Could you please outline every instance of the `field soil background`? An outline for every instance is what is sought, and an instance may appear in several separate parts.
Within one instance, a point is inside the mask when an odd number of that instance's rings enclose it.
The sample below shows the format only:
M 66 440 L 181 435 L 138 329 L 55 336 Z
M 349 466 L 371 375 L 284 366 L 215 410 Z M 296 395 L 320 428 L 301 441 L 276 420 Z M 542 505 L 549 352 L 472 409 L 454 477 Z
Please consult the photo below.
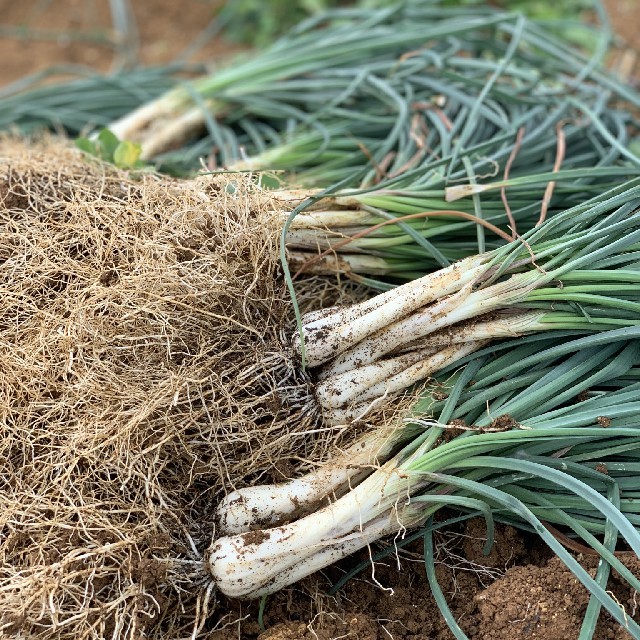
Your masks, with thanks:
M 209 624 L 209 637 L 218 640 L 248 639 L 273 640 L 335 640 L 346 638 L 357 640 L 442 640 L 453 638 L 431 595 L 422 563 L 422 544 L 418 541 L 363 570 L 332 597 L 327 589 L 347 571 L 369 557 L 367 550 L 268 599 L 260 629 L 257 603 L 220 600 Z M 588 600 L 587 592 L 535 536 L 500 526 L 494 547 L 489 557 L 482 554 L 485 533 L 483 521 L 471 520 L 455 529 L 438 533 L 435 540 L 438 558 L 438 578 L 456 619 L 472 640 L 512 640 L 516 638 L 562 640 L 577 638 Z M 108 2 L 93 0 L 0 0 L 0 87 L 55 64 L 82 64 L 105 71 L 120 63 L 125 47 L 112 44 L 123 36 L 112 28 Z M 188 47 L 213 17 L 215 3 L 195 0 L 136 0 L 132 3 L 138 32 L 128 34 L 130 49 L 146 64 L 167 64 Z M 607 0 L 612 24 L 633 49 L 640 50 L 640 0 Z M 221 60 L 236 51 L 239 46 L 220 38 L 206 42 L 195 56 L 196 60 Z M 640 594 L 628 590 L 614 575 L 609 587 L 628 615 L 636 617 Z M 603 613 L 596 637 L 609 640 L 632 638 Z M 576 556 L 594 575 L 596 558 L 576 552 Z M 640 561 L 631 554 L 625 555 L 628 567 L 640 576 Z

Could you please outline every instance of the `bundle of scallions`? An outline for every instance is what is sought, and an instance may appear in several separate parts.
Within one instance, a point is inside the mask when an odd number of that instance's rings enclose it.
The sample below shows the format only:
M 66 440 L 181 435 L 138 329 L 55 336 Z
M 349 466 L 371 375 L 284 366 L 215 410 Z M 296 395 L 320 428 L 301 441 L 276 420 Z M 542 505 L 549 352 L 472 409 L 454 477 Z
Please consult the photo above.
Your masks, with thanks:
M 403 536 L 408 528 L 423 526 L 444 505 L 485 516 L 491 543 L 493 518 L 537 531 L 593 595 L 584 627 L 592 634 L 601 604 L 638 638 L 640 629 L 605 591 L 611 566 L 637 589 L 640 583 L 613 553 L 618 536 L 640 554 L 636 450 L 640 445 L 640 412 L 637 364 L 640 352 L 640 178 L 560 213 L 501 249 L 463 261 L 350 308 L 315 314 L 303 322 L 300 354 L 318 375 L 317 396 L 329 419 L 344 421 L 365 412 L 371 403 L 433 374 L 448 391 L 446 400 L 426 389 L 401 428 L 382 427 L 367 434 L 326 467 L 288 484 L 242 489 L 230 494 L 219 508 L 219 531 L 226 535 L 214 542 L 209 553 L 209 568 L 220 590 L 231 596 L 257 597 L 277 590 L 388 534 Z M 552 525 L 559 525 L 603 558 L 593 579 L 563 547 Z M 441 606 L 447 607 L 436 581 L 428 543 L 427 566 L 432 589 Z M 490 340 L 528 333 L 535 335 L 490 345 Z M 442 440 L 444 429 L 462 428 L 461 436 Z M 445 612 L 458 637 L 465 637 L 451 616 Z
M 218 162 L 227 167 L 239 161 L 298 172 L 316 168 L 316 181 L 331 185 L 351 171 L 362 174 L 363 158 L 368 156 L 367 174 L 377 171 L 384 162 L 388 169 L 398 169 L 414 156 L 408 146 L 412 111 L 423 115 L 425 124 L 438 130 L 453 124 L 462 135 L 461 148 L 474 128 L 492 126 L 501 130 L 510 117 L 500 105 L 499 95 L 523 114 L 525 106 L 541 105 L 569 93 L 592 104 L 608 90 L 623 95 L 633 92 L 597 67 L 608 41 L 607 30 L 594 31 L 594 41 L 601 41 L 595 58 L 590 60 L 550 31 L 516 14 L 485 7 L 447 7 L 437 0 L 407 0 L 383 9 L 349 9 L 329 11 L 302 23 L 269 48 L 203 78 L 178 87 L 111 124 L 112 131 L 122 139 L 136 139 L 142 143 L 144 158 L 153 158 L 167 149 L 180 147 L 198 129 L 208 128 L 209 144 Z M 455 102 L 461 117 L 454 120 L 438 111 L 449 101 Z M 471 122 L 464 133 L 459 129 L 465 115 L 479 115 L 483 122 Z M 474 89 L 482 96 L 478 102 L 468 98 Z M 421 137 L 420 123 L 414 123 L 414 137 Z
M 640 495 L 637 479 L 640 468 L 640 384 L 636 365 L 640 351 L 640 330 L 636 327 L 609 331 L 587 337 L 570 339 L 565 333 L 509 341 L 483 350 L 452 375 L 443 372 L 438 378 L 450 391 L 446 401 L 435 401 L 427 392 L 400 433 L 388 432 L 358 443 L 369 454 L 367 465 L 379 458 L 380 467 L 334 502 L 327 501 L 316 512 L 285 525 L 243 533 L 229 526 L 229 535 L 216 541 L 210 549 L 209 564 L 219 589 L 232 596 L 255 597 L 271 593 L 387 535 L 396 534 L 394 545 L 402 545 L 408 529 L 429 525 L 420 532 L 427 540 L 425 559 L 431 589 L 457 638 L 464 637 L 449 612 L 435 576 L 430 527 L 433 515 L 444 506 L 487 519 L 487 553 L 492 545 L 494 519 L 538 533 L 593 595 L 584 625 L 592 634 L 601 604 L 637 638 L 640 628 L 607 593 L 607 578 L 612 567 L 637 591 L 640 582 L 614 554 L 619 536 L 636 554 L 640 553 Z M 283 505 L 294 500 L 304 507 L 309 485 L 319 487 L 329 477 L 329 468 L 282 486 L 261 487 L 261 513 L 279 499 Z M 603 559 L 593 579 L 562 546 L 572 549 L 591 549 Z M 342 484 L 324 488 L 344 491 L 358 480 L 345 465 L 341 475 Z M 221 513 L 222 525 L 238 524 Z M 449 432 L 460 434 L 452 439 L 441 438 Z M 334 479 L 339 476 L 339 468 L 331 467 Z M 385 462 L 385 454 L 400 450 Z M 358 464 L 345 456 L 343 463 Z M 250 489 L 241 496 L 251 500 Z
M 640 309 L 636 247 L 640 248 L 640 217 L 634 214 L 640 205 L 640 179 L 636 179 L 558 214 L 501 249 L 464 258 L 448 267 L 409 282 L 352 307 L 330 310 L 301 319 L 301 339 L 297 344 L 302 360 L 317 372 L 316 396 L 328 422 L 341 423 L 358 416 L 379 398 L 397 393 L 435 373 L 447 364 L 480 348 L 490 339 L 558 328 L 594 331 L 638 322 Z
M 556 31 L 519 15 L 486 6 L 453 7 L 438 0 L 406 0 L 386 9 L 336 9 L 304 22 L 264 51 L 253 52 L 205 77 L 179 82 L 176 69 L 136 70 L 102 78 L 94 76 L 65 85 L 44 86 L 30 91 L 9 91 L 0 107 L 0 127 L 30 131 L 46 125 L 79 133 L 84 127 L 109 124 L 118 137 L 141 141 L 145 158 L 152 158 L 161 170 L 183 173 L 199 168 L 202 159 L 221 170 L 277 171 L 285 189 L 304 187 L 310 191 L 295 191 L 305 215 L 294 215 L 288 226 L 289 259 L 296 271 L 345 272 L 373 287 L 388 288 L 464 257 L 499 247 L 544 219 L 639 172 L 640 162 L 631 145 L 637 126 L 630 109 L 640 106 L 640 95 L 601 66 L 610 36 L 600 2 L 593 0 L 602 24 L 591 30 L 596 52 L 588 57 Z M 290 207 L 291 193 L 283 196 Z
M 210 167 L 231 170 L 279 172 L 285 188 L 310 188 L 296 195 L 305 201 L 304 216 L 292 216 L 286 241 L 295 270 L 361 274 L 360 281 L 380 289 L 411 279 L 463 257 L 501 246 L 546 218 L 639 173 L 640 161 L 630 146 L 637 126 L 628 108 L 640 106 L 640 95 L 600 67 L 603 46 L 590 59 L 561 37 L 520 15 L 483 6 L 452 8 L 433 0 L 409 0 L 385 9 L 335 10 L 301 24 L 274 45 L 238 64 L 176 88 L 111 124 L 118 137 L 141 141 L 144 156 L 168 165 L 205 154 Z M 607 30 L 593 32 L 607 44 Z M 188 149 L 185 142 L 202 137 Z

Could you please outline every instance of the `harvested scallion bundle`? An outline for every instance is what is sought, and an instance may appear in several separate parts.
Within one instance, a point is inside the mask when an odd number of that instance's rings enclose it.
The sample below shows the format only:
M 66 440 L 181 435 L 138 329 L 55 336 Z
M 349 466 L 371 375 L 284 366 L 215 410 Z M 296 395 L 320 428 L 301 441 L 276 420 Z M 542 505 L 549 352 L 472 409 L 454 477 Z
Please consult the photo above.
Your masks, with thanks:
M 637 323 L 640 319 L 638 255 L 634 250 L 640 247 L 640 180 L 635 180 L 559 214 L 501 249 L 466 259 L 349 308 L 339 309 L 320 318 L 302 319 L 302 341 L 298 341 L 301 356 L 309 367 L 321 367 L 316 394 L 328 422 L 343 423 L 351 410 L 351 418 L 377 398 L 396 393 L 428 377 L 448 363 L 482 347 L 487 339 L 561 328 L 594 331 Z M 494 315 L 508 309 L 511 314 Z
M 304 219 L 293 218 L 286 240 L 295 271 L 332 272 L 388 276 L 384 282 L 359 278 L 370 285 L 388 289 L 389 281 L 408 280 L 460 258 L 500 246 L 551 215 L 617 184 L 621 178 L 639 175 L 640 160 L 627 147 L 636 126 L 631 115 L 613 105 L 617 94 L 639 103 L 640 97 L 613 79 L 598 72 L 589 81 L 576 85 L 574 61 L 564 66 L 559 52 L 542 54 L 533 44 L 538 34 L 533 23 L 514 23 L 512 17 L 504 16 L 509 36 L 487 45 L 466 39 L 440 52 L 440 41 L 399 60 L 390 76 L 375 76 L 380 94 L 388 98 L 386 114 L 356 92 L 348 95 L 353 104 L 330 113 L 326 107 L 314 114 L 313 126 L 304 123 L 287 134 L 285 141 L 231 166 L 238 169 L 281 169 L 297 183 L 327 187 L 339 181 L 352 187 L 335 192 L 307 191 L 311 206 L 303 206 Z M 494 47 L 498 47 L 501 63 L 493 62 Z M 505 179 L 475 186 L 496 175 Z
M 598 155 L 605 150 L 594 139 L 603 134 L 615 139 L 626 135 L 619 124 L 628 117 L 622 110 L 604 118 L 603 107 L 616 95 L 640 105 L 638 95 L 597 68 L 603 54 L 590 60 L 558 36 L 553 36 L 520 16 L 486 7 L 448 8 L 436 1 L 411 0 L 384 9 L 333 10 L 303 23 L 269 48 L 212 75 L 179 87 L 110 125 L 119 138 L 132 138 L 142 143 L 144 157 L 153 158 L 167 149 L 181 148 L 198 127 L 207 132 L 204 146 L 217 166 L 253 169 L 283 169 L 298 183 L 328 186 L 349 177 L 350 187 L 371 184 L 383 177 L 400 175 L 427 157 L 453 158 L 445 173 L 451 179 L 457 161 L 472 153 L 476 142 L 501 135 L 508 140 L 535 115 L 534 154 L 548 146 L 548 135 L 560 119 L 575 120 L 583 103 L 603 125 L 591 129 Z M 606 42 L 608 32 L 601 30 L 593 35 Z M 169 154 L 161 160 L 173 163 L 177 154 Z M 572 105 L 566 96 L 570 93 L 576 102 Z M 492 153 L 476 152 L 488 159 Z
M 301 25 L 277 43 L 207 77 L 184 83 L 158 98 L 159 87 L 172 83 L 168 70 L 147 70 L 11 95 L 4 110 L 0 109 L 0 128 L 65 127 L 74 132 L 124 114 L 112 127 L 120 138 L 137 137 L 161 170 L 183 173 L 200 168 L 203 157 L 211 168 L 281 171 L 285 185 L 330 188 L 339 183 L 342 189 L 314 204 L 317 222 L 314 229 L 295 217 L 287 241 L 296 270 L 326 272 L 344 271 L 372 287 L 387 288 L 469 255 L 494 249 L 548 217 L 637 173 L 640 162 L 628 146 L 637 127 L 629 105 L 640 106 L 640 94 L 598 67 L 602 55 L 587 59 L 576 47 L 521 16 L 483 6 L 455 8 L 433 0 L 409 0 L 391 8 L 331 11 Z M 125 112 L 148 98 L 157 98 L 124 116 Z M 594 38 L 607 41 L 607 30 L 594 31 Z M 457 192 L 474 197 L 448 201 Z M 204 130 L 184 141 L 194 127 Z M 102 82 L 103 92 L 93 97 Z
M 555 188 L 553 203 L 544 209 L 543 200 L 545 188 L 552 176 L 549 172 L 537 175 L 526 168 L 526 190 L 514 191 L 508 200 L 512 208 L 507 215 L 501 196 L 502 190 L 518 184 L 518 178 L 506 181 L 482 182 L 485 191 L 482 196 L 450 202 L 446 199 L 451 190 L 442 182 L 424 189 L 417 185 L 405 189 L 381 188 L 327 197 L 292 220 L 285 239 L 289 262 L 294 273 L 313 273 L 328 274 L 343 272 L 378 289 L 390 289 L 399 282 L 416 279 L 438 267 L 445 267 L 456 261 L 479 252 L 496 249 L 537 225 L 541 220 L 582 201 L 591 194 L 603 192 L 623 180 L 640 175 L 640 167 L 613 165 L 601 169 L 565 170 L 553 174 Z M 324 204 L 326 209 L 318 209 L 319 204 Z M 363 276 L 379 276 L 377 280 Z
M 287 525 L 222 538 L 211 545 L 209 562 L 217 586 L 228 595 L 254 597 L 272 592 L 385 535 L 422 524 L 444 505 L 485 516 L 488 528 L 488 549 L 492 542 L 494 518 L 538 532 L 592 594 L 595 614 L 601 605 L 635 636 L 640 628 L 606 592 L 607 570 L 592 578 L 560 544 L 551 525 L 557 526 L 602 556 L 601 564 L 612 567 L 637 590 L 640 583 L 613 553 L 618 535 L 640 554 L 639 497 L 636 490 L 640 442 L 640 389 L 632 368 L 640 355 L 640 328 L 634 326 L 570 340 L 565 331 L 496 344 L 467 359 L 465 366 L 439 376 L 438 390 L 449 388 L 447 400 L 436 400 L 427 392 L 407 420 L 408 445 L 348 493 L 315 513 Z M 296 493 L 296 480 L 269 490 Z M 443 430 L 463 428 L 461 435 L 442 441 Z M 609 531 L 604 544 L 595 537 Z M 624 486 L 625 500 L 619 499 Z
M 636 466 L 627 467 L 627 456 L 640 442 L 640 408 L 635 364 L 640 356 L 640 213 L 640 182 L 638 178 L 558 214 L 505 247 L 464 261 L 353 307 L 314 313 L 304 325 L 301 351 L 310 366 L 322 365 L 316 392 L 329 420 L 348 420 L 379 396 L 388 397 L 396 376 L 405 387 L 427 375 L 437 375 L 438 394 L 425 393 L 412 410 L 405 426 L 389 431 L 387 426 L 366 435 L 324 469 L 280 486 L 240 489 L 223 501 L 218 511 L 220 532 L 228 534 L 211 545 L 209 563 L 216 584 L 227 595 L 255 597 L 275 591 L 385 535 L 420 526 L 445 504 L 485 515 L 490 531 L 494 517 L 536 530 L 593 594 L 593 610 L 603 604 L 618 621 L 639 632 L 640 627 L 627 620 L 606 591 L 606 571 L 593 578 L 566 552 L 545 523 L 559 525 L 593 549 L 634 586 L 640 583 L 611 552 L 618 532 L 636 552 L 640 552 L 636 502 L 620 502 L 618 481 L 628 483 Z M 546 333 L 488 346 L 490 339 L 539 331 Z M 462 436 L 442 441 L 444 429 L 462 428 Z M 598 465 L 617 470 L 617 478 L 597 472 Z M 423 369 L 417 379 L 406 373 L 417 365 Z M 594 536 L 608 531 L 605 545 Z M 450 388 L 446 401 L 441 399 L 442 387 Z M 394 372 L 378 375 L 389 364 Z

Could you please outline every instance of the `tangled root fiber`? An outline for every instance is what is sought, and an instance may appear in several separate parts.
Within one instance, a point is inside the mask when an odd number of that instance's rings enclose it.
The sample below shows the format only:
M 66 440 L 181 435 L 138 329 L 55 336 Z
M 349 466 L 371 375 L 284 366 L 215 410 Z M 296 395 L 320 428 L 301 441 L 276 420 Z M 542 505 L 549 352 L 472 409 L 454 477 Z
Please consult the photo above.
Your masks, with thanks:
M 280 272 L 278 242 L 281 213 L 264 193 L 241 178 L 202 176 L 185 183 L 147 173 L 130 174 L 81 155 L 66 144 L 50 138 L 30 145 L 9 137 L 0 141 L 0 490 L 0 636 L 38 638 L 182 638 L 203 636 L 210 592 L 201 557 L 212 538 L 214 505 L 225 490 L 248 481 L 277 481 L 302 460 L 322 457 L 330 437 L 309 407 L 309 383 L 283 347 L 283 331 L 292 325 L 292 312 Z

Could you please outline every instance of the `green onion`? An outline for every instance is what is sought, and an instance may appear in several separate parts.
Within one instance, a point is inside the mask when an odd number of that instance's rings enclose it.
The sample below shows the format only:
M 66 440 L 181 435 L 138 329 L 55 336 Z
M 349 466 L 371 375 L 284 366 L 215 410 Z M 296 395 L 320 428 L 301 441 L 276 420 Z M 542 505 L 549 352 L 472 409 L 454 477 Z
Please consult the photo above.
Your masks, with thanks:
M 611 552 L 611 541 L 620 535 L 636 553 L 640 553 L 640 495 L 619 500 L 620 486 L 634 487 L 640 452 L 640 375 L 636 365 L 640 352 L 639 244 L 640 240 L 640 180 L 633 180 L 558 214 L 505 247 L 458 263 L 350 308 L 320 311 L 306 318 L 303 331 L 308 365 L 319 366 L 317 394 L 329 421 L 349 420 L 378 400 L 429 375 L 438 376 L 409 413 L 404 426 L 386 427 L 365 435 L 325 469 L 282 485 L 240 489 L 219 506 L 218 517 L 223 536 L 210 547 L 210 572 L 221 591 L 234 597 L 256 597 L 273 592 L 383 536 L 423 525 L 444 505 L 484 514 L 490 529 L 494 518 L 537 531 L 592 594 L 590 621 L 602 605 L 633 633 L 640 632 L 638 625 L 625 617 L 606 590 L 606 570 L 594 579 L 569 555 L 553 534 L 555 524 L 593 550 L 636 589 L 640 583 Z M 492 339 L 540 331 L 545 333 L 489 345 Z M 448 429 L 463 430 L 457 438 L 441 440 Z M 417 379 L 407 374 L 413 368 L 421 369 Z M 607 545 L 596 538 L 608 531 Z M 382 465 L 372 472 L 372 461 Z M 403 383 L 393 389 L 396 377 Z
M 220 589 L 233 595 L 255 597 L 275 590 L 373 541 L 377 537 L 422 524 L 444 505 L 486 515 L 489 527 L 494 519 L 537 531 L 606 609 L 635 635 L 640 628 L 624 614 L 602 586 L 576 563 L 549 530 L 548 525 L 557 525 L 595 550 L 637 590 L 639 582 L 597 538 L 610 524 L 637 554 L 640 550 L 639 519 L 640 496 L 632 496 L 640 463 L 639 383 L 623 380 L 640 354 L 640 328 L 627 328 L 570 340 L 563 331 L 532 342 L 530 338 L 498 344 L 477 354 L 451 377 L 446 371 L 439 375 L 440 384 L 449 388 L 449 398 L 437 401 L 427 392 L 407 420 L 407 444 L 394 457 L 341 498 L 313 514 L 283 527 L 231 536 L 215 542 L 210 551 L 211 569 Z M 444 429 L 464 427 L 464 432 L 452 440 L 438 444 Z M 624 502 L 615 498 L 616 491 L 630 482 L 631 494 Z M 496 385 L 493 379 L 508 367 L 508 379 Z M 286 486 L 294 496 L 296 480 Z
M 557 215 L 505 247 L 486 254 L 472 257 L 386 292 L 356 306 L 337 310 L 320 318 L 302 319 L 305 361 L 309 367 L 322 367 L 318 374 L 317 397 L 328 422 L 341 423 L 349 416 L 343 410 L 350 404 L 358 415 L 365 405 L 380 397 L 402 391 L 437 371 L 450 359 L 455 360 L 480 347 L 489 339 L 560 328 L 593 331 L 634 324 L 640 319 L 640 297 L 637 291 L 637 258 L 633 250 L 640 241 L 640 182 L 635 180 Z M 492 316 L 504 310 L 513 310 L 512 315 Z M 612 261 L 617 262 L 618 269 L 596 268 L 610 266 Z

